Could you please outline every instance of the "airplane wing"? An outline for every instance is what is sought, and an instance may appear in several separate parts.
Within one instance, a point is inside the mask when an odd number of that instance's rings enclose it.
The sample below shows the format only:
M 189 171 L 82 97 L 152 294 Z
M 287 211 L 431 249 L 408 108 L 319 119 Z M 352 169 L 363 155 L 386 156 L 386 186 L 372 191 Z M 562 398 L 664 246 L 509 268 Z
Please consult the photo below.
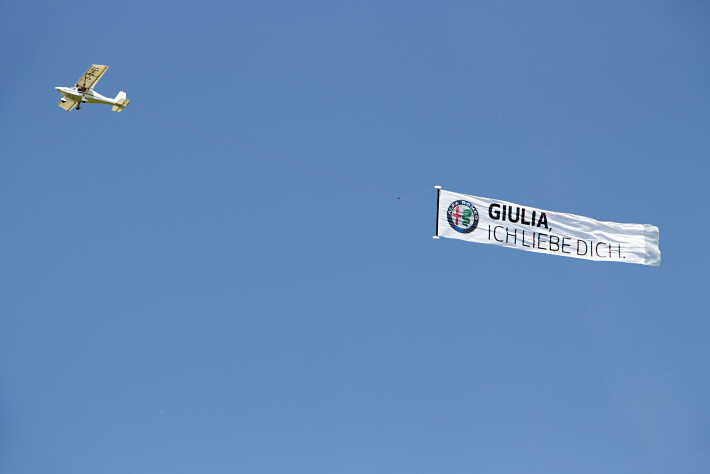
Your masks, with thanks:
M 65 102 L 61 101 L 57 105 L 67 111 L 71 111 L 72 110 L 76 107 L 78 103 L 68 98 Z
M 75 86 L 82 92 L 87 90 L 93 88 L 106 71 L 108 68 L 108 66 L 102 65 L 92 65 L 82 77 L 76 84 Z

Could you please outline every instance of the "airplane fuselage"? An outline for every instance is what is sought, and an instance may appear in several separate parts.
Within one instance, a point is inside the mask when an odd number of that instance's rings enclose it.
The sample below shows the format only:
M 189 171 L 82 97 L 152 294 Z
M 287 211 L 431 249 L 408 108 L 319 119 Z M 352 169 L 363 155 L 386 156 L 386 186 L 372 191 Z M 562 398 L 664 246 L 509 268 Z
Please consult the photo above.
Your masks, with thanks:
M 59 91 L 65 97 L 79 103 L 97 103 L 111 105 L 117 105 L 117 100 L 105 97 L 99 94 L 92 89 L 90 89 L 83 91 L 76 87 L 56 87 L 55 89 Z

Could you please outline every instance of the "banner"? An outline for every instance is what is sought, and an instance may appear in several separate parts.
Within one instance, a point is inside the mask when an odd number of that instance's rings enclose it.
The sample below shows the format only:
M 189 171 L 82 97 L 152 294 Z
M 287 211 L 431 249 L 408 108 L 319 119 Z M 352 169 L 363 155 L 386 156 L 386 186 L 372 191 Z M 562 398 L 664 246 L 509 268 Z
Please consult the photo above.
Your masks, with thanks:
M 437 204 L 437 218 L 436 237 L 444 237 L 514 248 L 529 251 L 599 261 L 633 263 L 656 266 L 660 264 L 659 231 L 656 226 L 641 224 L 623 224 L 597 221 L 590 218 L 570 214 L 547 211 L 503 201 L 459 194 L 439 189 Z

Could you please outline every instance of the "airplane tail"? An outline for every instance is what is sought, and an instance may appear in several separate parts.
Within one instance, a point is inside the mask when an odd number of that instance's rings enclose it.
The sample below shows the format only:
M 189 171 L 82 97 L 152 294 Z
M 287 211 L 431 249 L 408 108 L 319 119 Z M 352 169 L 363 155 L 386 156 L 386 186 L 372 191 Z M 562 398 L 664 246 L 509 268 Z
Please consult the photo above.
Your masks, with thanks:
M 115 105 L 113 105 L 112 110 L 112 111 L 119 112 L 123 110 L 123 108 L 129 104 L 129 100 L 126 99 L 126 94 L 124 91 L 120 91 L 116 97 L 115 100 Z

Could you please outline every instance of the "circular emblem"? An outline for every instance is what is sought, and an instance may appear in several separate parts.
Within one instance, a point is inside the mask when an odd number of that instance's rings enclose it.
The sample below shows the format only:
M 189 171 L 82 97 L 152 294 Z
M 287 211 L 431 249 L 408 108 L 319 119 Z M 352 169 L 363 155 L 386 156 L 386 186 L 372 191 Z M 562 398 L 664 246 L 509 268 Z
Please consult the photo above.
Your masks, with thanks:
M 476 209 L 471 202 L 464 200 L 458 200 L 449 205 L 447 213 L 448 221 L 452 228 L 458 232 L 463 233 L 469 233 L 476 229 L 479 221 L 479 215 Z

